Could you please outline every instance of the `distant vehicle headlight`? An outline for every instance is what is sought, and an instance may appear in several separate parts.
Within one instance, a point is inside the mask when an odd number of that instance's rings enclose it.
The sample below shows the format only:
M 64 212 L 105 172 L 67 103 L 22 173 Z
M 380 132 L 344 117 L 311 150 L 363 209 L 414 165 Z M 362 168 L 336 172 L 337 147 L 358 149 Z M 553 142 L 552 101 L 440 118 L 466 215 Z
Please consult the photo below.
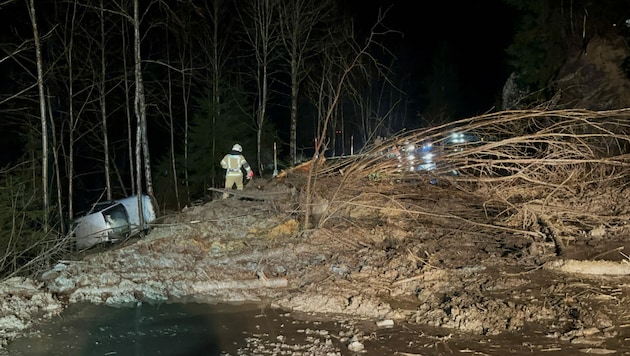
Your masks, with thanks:
M 451 142 L 454 143 L 464 143 L 465 141 L 464 134 L 462 133 L 456 132 L 458 133 L 452 133 L 450 137 Z

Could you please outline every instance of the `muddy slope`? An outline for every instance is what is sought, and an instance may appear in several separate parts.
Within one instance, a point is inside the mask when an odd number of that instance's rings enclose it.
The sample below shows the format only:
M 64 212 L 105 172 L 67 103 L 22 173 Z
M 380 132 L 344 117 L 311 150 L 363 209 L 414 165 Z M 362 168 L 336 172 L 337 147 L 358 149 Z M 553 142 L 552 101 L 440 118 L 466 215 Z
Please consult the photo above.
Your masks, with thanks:
M 299 199 L 284 182 L 277 199 L 239 199 L 217 200 L 187 209 L 181 214 L 163 217 L 147 237 L 111 246 L 104 252 L 91 254 L 80 260 L 60 263 L 41 277 L 30 293 L 17 294 L 6 289 L 1 324 L 9 337 L 29 325 L 30 316 L 57 313 L 68 303 L 84 301 L 113 304 L 166 300 L 229 301 L 268 301 L 278 308 L 328 315 L 447 327 L 480 335 L 495 335 L 506 332 L 519 332 L 529 324 L 541 325 L 551 337 L 597 346 L 629 335 L 623 326 L 630 322 L 627 297 L 630 279 L 624 274 L 612 276 L 603 272 L 591 273 L 602 259 L 619 260 L 621 248 L 625 245 L 623 229 L 602 236 L 589 235 L 568 245 L 564 256 L 558 256 L 553 241 L 538 241 L 527 235 L 493 229 L 468 219 L 454 219 L 450 213 L 458 212 L 460 216 L 484 216 L 478 201 L 449 187 L 410 183 L 403 188 L 409 198 L 385 199 L 383 191 L 400 188 L 373 182 L 363 187 L 351 204 L 328 204 L 331 208 L 321 227 L 300 231 Z M 579 273 L 569 268 L 561 269 L 562 261 L 574 261 L 580 259 L 592 262 Z M 20 300 L 24 307 L 21 313 L 11 315 L 6 300 Z M 426 214 L 409 214 L 409 205 Z M 410 195 L 412 189 L 423 194 Z

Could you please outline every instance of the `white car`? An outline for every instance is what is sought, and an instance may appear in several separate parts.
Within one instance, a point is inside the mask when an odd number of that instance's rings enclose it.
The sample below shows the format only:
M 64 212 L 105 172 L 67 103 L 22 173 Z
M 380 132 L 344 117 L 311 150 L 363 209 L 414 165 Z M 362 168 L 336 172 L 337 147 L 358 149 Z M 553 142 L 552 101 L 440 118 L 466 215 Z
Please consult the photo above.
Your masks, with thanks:
M 97 203 L 92 208 L 88 214 L 74 220 L 73 225 L 73 236 L 77 249 L 86 249 L 101 243 L 110 242 L 112 243 L 138 233 L 149 229 L 149 224 L 156 219 L 156 213 L 150 198 L 146 195 L 143 195 L 142 204 L 143 211 L 144 225 L 140 227 L 140 216 L 138 206 L 138 196 L 132 196 L 122 199 Z
M 124 206 L 127 212 L 132 234 L 149 229 L 149 224 L 155 220 L 156 220 L 156 212 L 149 196 L 147 195 L 143 195 L 142 204 L 144 225 L 140 227 L 140 215 L 138 209 L 138 197 L 136 195 L 121 199 L 115 200 Z

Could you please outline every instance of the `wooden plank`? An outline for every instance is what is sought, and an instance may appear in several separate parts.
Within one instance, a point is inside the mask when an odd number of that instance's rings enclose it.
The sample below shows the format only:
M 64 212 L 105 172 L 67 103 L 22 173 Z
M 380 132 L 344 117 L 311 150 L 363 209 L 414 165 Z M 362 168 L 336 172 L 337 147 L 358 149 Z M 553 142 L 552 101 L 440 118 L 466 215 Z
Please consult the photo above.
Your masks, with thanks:
M 238 197 L 247 198 L 258 200 L 272 200 L 286 197 L 290 194 L 286 192 L 276 192 L 254 191 L 239 190 L 233 189 L 229 189 L 213 188 L 211 187 L 206 190 L 213 191 L 223 193 L 227 193 L 234 196 Z

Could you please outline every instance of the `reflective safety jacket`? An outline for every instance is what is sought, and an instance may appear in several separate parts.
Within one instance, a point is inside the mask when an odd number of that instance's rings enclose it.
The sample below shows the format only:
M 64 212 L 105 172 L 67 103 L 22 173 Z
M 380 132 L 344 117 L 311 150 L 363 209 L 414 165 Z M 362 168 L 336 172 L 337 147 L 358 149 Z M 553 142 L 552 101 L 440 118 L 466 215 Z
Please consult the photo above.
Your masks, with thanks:
M 224 156 L 220 163 L 223 169 L 227 169 L 226 176 L 243 176 L 242 168 L 246 170 L 247 172 L 252 171 L 250 167 L 244 156 L 240 154 L 231 153 Z

